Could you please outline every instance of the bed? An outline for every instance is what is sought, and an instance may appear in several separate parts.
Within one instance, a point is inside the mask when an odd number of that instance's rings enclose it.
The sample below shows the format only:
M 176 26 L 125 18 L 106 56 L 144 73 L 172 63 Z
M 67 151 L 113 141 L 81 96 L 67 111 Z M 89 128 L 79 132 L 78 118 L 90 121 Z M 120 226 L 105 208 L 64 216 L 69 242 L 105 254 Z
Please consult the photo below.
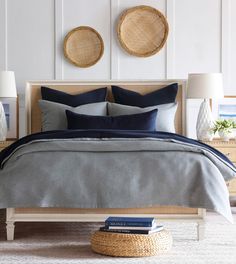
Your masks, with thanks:
M 94 222 L 99 222 L 112 215 L 121 216 L 153 216 L 161 220 L 193 221 L 197 221 L 197 232 L 199 241 L 204 237 L 204 226 L 205 208 L 200 206 L 196 208 L 196 206 L 184 206 L 180 205 L 176 206 L 167 203 L 167 204 L 147 206 L 128 208 L 124 207 L 120 204 L 114 208 L 93 208 L 98 206 L 96 205 L 86 209 L 84 206 L 78 208 L 74 206 L 76 205 L 63 207 L 60 206 L 50 207 L 44 205 L 32 207 L 27 206 L 12 208 L 7 208 L 7 217 L 6 222 L 7 236 L 7 240 L 14 240 L 14 230 L 15 222 Z M 86 82 L 52 81 L 35 81 L 27 83 L 26 92 L 26 108 L 27 130 L 28 135 L 41 131 L 41 113 L 38 105 L 38 101 L 41 97 L 40 90 L 41 86 L 46 86 L 57 90 L 66 92 L 70 94 L 76 94 L 85 92 L 99 88 L 104 86 L 108 87 L 108 100 L 112 101 L 111 89 L 111 85 L 118 85 L 130 90 L 143 94 L 158 90 L 167 85 L 174 82 L 178 82 L 178 93 L 176 98 L 178 105 L 175 117 L 175 124 L 176 134 L 185 135 L 185 81 L 171 81 L 133 82 Z M 222 180 L 220 179 L 223 190 L 227 199 L 227 190 L 226 185 L 222 184 Z M 223 203 L 227 203 L 225 199 Z

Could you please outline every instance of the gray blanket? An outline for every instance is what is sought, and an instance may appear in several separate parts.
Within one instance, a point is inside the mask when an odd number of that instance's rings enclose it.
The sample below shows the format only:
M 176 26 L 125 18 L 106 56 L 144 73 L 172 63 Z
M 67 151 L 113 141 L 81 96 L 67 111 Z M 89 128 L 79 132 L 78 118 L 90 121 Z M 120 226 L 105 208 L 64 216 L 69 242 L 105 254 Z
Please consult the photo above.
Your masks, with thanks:
M 17 149 L 5 163 L 4 169 L 0 171 L 0 208 L 15 207 L 63 207 L 74 208 L 115 208 L 144 207 L 156 205 L 170 205 L 212 209 L 226 217 L 232 223 L 232 218 L 229 201 L 229 195 L 225 181 L 235 176 L 235 171 L 223 161 L 206 149 L 189 144 L 149 138 L 141 139 L 85 139 L 71 139 L 41 140 L 32 142 Z

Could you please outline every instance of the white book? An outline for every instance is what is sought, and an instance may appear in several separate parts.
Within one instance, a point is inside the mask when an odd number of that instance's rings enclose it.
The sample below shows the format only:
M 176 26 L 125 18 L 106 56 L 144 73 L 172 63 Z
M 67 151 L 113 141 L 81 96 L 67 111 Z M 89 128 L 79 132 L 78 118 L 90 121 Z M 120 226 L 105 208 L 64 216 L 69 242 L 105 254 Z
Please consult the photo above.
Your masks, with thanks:
M 134 226 L 108 226 L 108 229 L 113 230 L 121 230 L 119 229 L 126 230 L 124 229 L 131 230 L 149 230 L 147 231 L 151 230 L 150 231 L 155 229 L 157 226 L 155 222 L 154 225 L 152 227 L 148 227 Z

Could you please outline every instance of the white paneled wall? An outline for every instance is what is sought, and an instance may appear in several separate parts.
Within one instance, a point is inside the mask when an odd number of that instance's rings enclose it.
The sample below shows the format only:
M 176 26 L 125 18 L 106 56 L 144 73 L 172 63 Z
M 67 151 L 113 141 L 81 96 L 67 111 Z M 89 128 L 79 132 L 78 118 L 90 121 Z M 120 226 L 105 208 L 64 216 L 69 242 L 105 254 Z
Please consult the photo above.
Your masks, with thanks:
M 229 41 L 225 44 L 227 44 L 226 51 L 228 50 L 228 60 L 226 61 L 227 65 L 226 66 L 228 70 L 227 72 L 229 81 L 229 93 L 236 95 L 236 87 L 234 78 L 236 74 L 236 2 L 235 0 L 231 0 L 229 5 L 228 6 L 229 16 L 227 20 L 226 18 L 226 24 L 229 28 L 228 33 L 228 37 Z
M 6 37 L 6 19 L 7 21 L 6 14 L 6 2 L 4 1 L 0 1 L 0 69 L 6 69 L 6 52 L 7 48 Z
M 104 41 L 105 46 L 104 51 L 103 57 L 98 63 L 91 67 L 83 69 L 76 67 L 70 63 L 63 59 L 63 64 L 62 79 L 80 79 L 78 80 L 87 79 L 85 80 L 93 79 L 110 79 L 110 17 L 110 0 L 104 0 L 100 1 L 88 0 L 81 1 L 75 0 L 66 0 L 62 3 L 63 7 L 63 17 L 62 26 L 63 30 L 61 40 L 64 38 L 67 32 L 76 27 L 83 25 L 89 26 L 95 28 L 101 35 Z M 61 54 L 61 49 L 57 52 Z
M 175 8 L 175 74 L 179 78 L 186 78 L 188 72 L 221 72 L 221 0 L 177 0 Z
M 117 58 L 116 63 L 117 63 L 116 67 L 112 71 L 112 77 L 115 79 L 166 79 L 166 47 L 161 50 L 156 56 L 152 56 L 147 58 L 141 58 L 128 55 L 124 50 L 120 48 L 118 41 L 117 40 L 113 42 L 113 48 L 114 54 Z M 166 0 L 151 0 L 147 1 L 137 0 L 117 0 L 112 2 L 113 13 L 112 24 L 113 22 L 112 29 L 116 31 L 116 26 L 119 15 L 126 9 L 135 6 L 144 4 L 152 6 L 158 9 L 163 13 L 166 14 Z M 112 35 L 116 38 L 116 33 Z
M 6 23 L 7 31 L 7 50 L 6 54 L 7 58 L 7 63 L 6 67 L 10 70 L 14 70 L 17 77 L 17 84 L 20 92 L 22 92 L 25 85 L 25 80 L 30 79 L 54 79 L 54 0 L 45 0 L 41 1 L 35 0 L 22 0 L 18 1 L 12 0 L 7 0 L 7 19 Z
M 236 32 L 234 28 L 236 24 L 236 0 L 230 0 L 101 0 L 97 1 L 91 0 L 0 0 L 0 70 L 6 69 L 15 71 L 19 93 L 24 94 L 25 80 L 40 79 L 71 79 L 75 80 L 144 79 L 149 80 L 170 78 L 187 78 L 188 72 L 218 72 L 222 71 L 224 75 L 225 93 L 229 95 L 236 95 L 236 88 L 234 84 L 234 72 L 236 68 Z M 154 6 L 165 14 L 170 26 L 169 36 L 165 47 L 157 54 L 148 58 L 139 58 L 131 56 L 120 48 L 116 35 L 116 27 L 118 18 L 121 12 L 127 8 L 142 4 Z M 63 55 L 63 40 L 68 31 L 80 25 L 87 25 L 95 28 L 102 36 L 105 46 L 104 54 L 101 60 L 95 65 L 89 68 L 83 69 L 78 68 L 66 61 Z M 197 115 L 197 102 L 189 104 L 189 113 Z M 189 126 L 194 127 L 193 122 Z

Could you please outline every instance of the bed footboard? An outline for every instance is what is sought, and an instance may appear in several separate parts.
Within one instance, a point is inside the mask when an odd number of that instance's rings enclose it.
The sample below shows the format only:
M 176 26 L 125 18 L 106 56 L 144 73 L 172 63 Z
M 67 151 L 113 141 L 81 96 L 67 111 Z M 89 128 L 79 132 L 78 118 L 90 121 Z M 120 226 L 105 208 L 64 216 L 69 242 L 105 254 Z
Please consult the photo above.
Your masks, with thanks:
M 14 234 L 15 222 L 100 222 L 104 221 L 107 217 L 112 215 L 119 216 L 124 216 L 147 217 L 151 216 L 163 221 L 184 221 L 197 222 L 197 236 L 198 240 L 204 239 L 204 227 L 205 209 L 195 208 L 188 208 L 167 206 L 160 206 L 162 207 L 142 208 L 137 208 L 109 209 L 79 209 L 75 208 L 71 209 L 67 208 L 7 208 L 6 230 L 7 232 L 7 240 L 14 240 Z

